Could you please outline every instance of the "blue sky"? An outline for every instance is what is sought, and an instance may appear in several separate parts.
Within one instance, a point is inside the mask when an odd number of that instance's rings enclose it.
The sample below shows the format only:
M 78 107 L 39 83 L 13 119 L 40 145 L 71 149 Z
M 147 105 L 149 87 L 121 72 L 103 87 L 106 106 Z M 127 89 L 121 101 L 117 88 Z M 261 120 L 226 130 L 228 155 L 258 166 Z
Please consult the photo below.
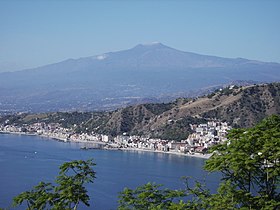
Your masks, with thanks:
M 280 62 L 280 0 L 191 0 L 102 0 L 95 1 L 85 0 L 51 0 L 47 1 L 37 0 L 0 0 L 0 71 L 9 71 L 25 69 L 61 61 L 70 58 L 76 58 L 97 55 L 105 52 L 122 50 L 131 48 L 140 43 L 148 43 L 156 41 L 180 50 L 218 56 L 235 58 L 240 57 L 264 61 Z

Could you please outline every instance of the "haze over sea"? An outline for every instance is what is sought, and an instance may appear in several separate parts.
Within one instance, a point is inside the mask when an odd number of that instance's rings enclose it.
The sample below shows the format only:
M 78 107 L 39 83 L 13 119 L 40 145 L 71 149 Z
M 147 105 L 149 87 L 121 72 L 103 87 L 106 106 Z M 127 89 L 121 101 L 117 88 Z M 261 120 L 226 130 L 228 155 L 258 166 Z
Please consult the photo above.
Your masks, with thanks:
M 0 166 L 1 170 L 0 177 L 0 208 L 7 208 L 11 204 L 12 198 L 22 192 L 30 189 L 41 181 L 52 182 L 58 173 L 60 165 L 64 162 L 79 159 L 85 159 L 93 158 L 96 165 L 94 169 L 97 173 L 97 177 L 94 183 L 87 188 L 91 198 L 91 208 L 84 207 L 80 209 L 116 209 L 118 192 L 122 191 L 124 187 L 134 188 L 148 182 L 155 182 L 169 188 L 175 189 L 184 187 L 183 182 L 179 179 L 183 176 L 190 176 L 201 181 L 205 179 L 208 186 L 213 190 L 217 186 L 218 180 L 218 175 L 213 175 L 209 176 L 202 168 L 205 160 L 198 158 L 148 152 L 95 150 L 80 150 L 83 144 L 79 143 L 66 143 L 35 136 L 24 136 L 18 135 L 0 134 Z

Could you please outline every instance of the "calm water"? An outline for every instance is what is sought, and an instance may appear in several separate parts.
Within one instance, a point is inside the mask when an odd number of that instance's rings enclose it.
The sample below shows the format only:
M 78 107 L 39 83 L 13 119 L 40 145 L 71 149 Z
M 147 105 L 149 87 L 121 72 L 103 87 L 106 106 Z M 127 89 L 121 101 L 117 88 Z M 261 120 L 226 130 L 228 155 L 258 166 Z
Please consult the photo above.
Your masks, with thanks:
M 204 163 L 203 159 L 165 154 L 145 152 L 121 151 L 91 150 L 80 150 L 81 144 L 60 142 L 49 139 L 32 136 L 20 136 L 16 135 L 0 134 L 0 208 L 6 208 L 10 206 L 13 197 L 24 191 L 29 190 L 40 181 L 53 182 L 54 178 L 58 173 L 58 167 L 64 162 L 79 159 L 85 159 L 93 158 L 96 164 L 95 169 L 97 177 L 94 184 L 88 188 L 91 199 L 91 209 L 116 209 L 118 192 L 122 191 L 124 187 L 134 188 L 148 182 L 154 182 L 162 184 L 166 187 L 174 189 L 184 187 L 180 177 L 185 176 L 191 176 L 199 180 L 205 179 L 210 188 L 214 189 L 217 185 L 218 177 L 213 175 L 205 177 L 208 174 L 201 169 Z M 83 209 L 89 209 L 85 207 Z

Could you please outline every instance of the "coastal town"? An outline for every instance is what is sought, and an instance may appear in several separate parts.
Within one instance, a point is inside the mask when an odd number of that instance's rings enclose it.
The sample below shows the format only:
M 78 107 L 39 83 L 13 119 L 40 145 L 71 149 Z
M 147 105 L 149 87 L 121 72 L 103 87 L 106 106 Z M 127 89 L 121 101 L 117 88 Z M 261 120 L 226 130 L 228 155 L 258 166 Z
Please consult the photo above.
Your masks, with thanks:
M 194 132 L 187 137 L 189 138 L 179 141 L 174 141 L 138 136 L 130 136 L 124 133 L 115 137 L 108 135 L 92 133 L 76 133 L 71 129 L 61 127 L 59 123 L 52 123 L 48 124 L 44 123 L 37 123 L 21 126 L 12 125 L 7 123 L 7 125 L 3 124 L 0 125 L 0 132 L 4 133 L 8 133 L 30 135 L 36 135 L 66 142 L 88 143 L 80 149 L 97 149 L 140 150 L 158 152 L 163 152 L 177 154 L 198 156 L 208 158 L 209 154 L 206 153 L 211 146 L 224 142 L 226 139 L 226 135 L 231 128 L 226 122 L 210 121 L 204 124 L 190 124 L 191 130 Z

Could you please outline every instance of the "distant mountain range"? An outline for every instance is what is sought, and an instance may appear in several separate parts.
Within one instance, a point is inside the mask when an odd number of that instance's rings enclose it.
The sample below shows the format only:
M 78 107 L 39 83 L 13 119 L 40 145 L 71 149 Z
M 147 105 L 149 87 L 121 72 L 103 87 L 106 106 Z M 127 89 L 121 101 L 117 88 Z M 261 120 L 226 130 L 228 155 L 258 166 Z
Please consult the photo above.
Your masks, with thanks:
M 160 43 L 146 45 L 138 45 L 131 49 L 122 51 L 106 53 L 105 54 L 77 59 L 69 59 L 62 62 L 31 69 L 14 72 L 0 73 L 0 111 L 22 111 L 37 112 L 83 110 L 110 110 L 132 104 L 148 102 L 159 102 L 183 96 L 192 96 L 208 90 L 217 88 L 225 84 L 235 83 L 235 81 L 254 81 L 252 83 L 280 81 L 280 64 L 256 61 L 239 58 L 234 59 L 203 55 L 181 51 L 171 48 Z

